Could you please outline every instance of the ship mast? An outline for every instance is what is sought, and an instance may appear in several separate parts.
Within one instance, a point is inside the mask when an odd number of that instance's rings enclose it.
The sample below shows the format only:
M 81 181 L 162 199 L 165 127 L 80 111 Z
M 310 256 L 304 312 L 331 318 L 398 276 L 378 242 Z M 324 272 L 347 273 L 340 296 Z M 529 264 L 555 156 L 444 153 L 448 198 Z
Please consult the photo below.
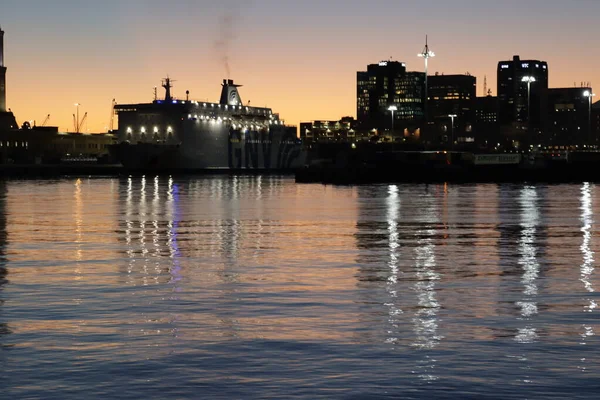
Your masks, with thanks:
M 168 102 L 172 101 L 172 98 L 170 89 L 173 87 L 171 83 L 172 82 L 168 76 L 167 78 L 163 79 L 162 84 L 162 86 L 165 90 L 165 101 Z

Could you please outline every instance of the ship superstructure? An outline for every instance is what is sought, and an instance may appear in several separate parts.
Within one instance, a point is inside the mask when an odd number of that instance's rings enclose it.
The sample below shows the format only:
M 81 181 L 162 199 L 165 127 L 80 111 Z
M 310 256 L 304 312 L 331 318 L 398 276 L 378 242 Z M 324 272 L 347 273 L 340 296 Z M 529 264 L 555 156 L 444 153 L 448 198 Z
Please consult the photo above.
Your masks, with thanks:
M 162 84 L 165 91 L 165 99 L 156 99 L 152 103 L 115 105 L 115 110 L 118 115 L 119 158 L 125 167 L 168 169 L 202 169 L 219 168 L 242 169 L 283 169 L 299 167 L 305 162 L 295 127 L 288 127 L 270 108 L 254 107 L 243 104 L 236 84 L 231 80 L 223 80 L 220 101 L 216 103 L 174 99 L 171 94 L 172 81 L 167 77 Z

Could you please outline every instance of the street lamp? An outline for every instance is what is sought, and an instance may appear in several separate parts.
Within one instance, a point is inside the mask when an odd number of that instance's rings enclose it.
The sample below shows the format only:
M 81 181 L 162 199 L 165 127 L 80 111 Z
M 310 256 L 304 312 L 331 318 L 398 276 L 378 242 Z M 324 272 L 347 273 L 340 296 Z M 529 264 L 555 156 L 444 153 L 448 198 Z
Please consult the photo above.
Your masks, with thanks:
M 392 123 L 391 128 L 392 141 L 394 141 L 394 112 L 398 110 L 397 106 L 393 105 L 391 105 L 388 107 L 388 111 L 391 111 L 392 120 L 391 123 Z
M 589 105 L 588 114 L 588 140 L 591 140 L 592 138 L 591 120 L 591 116 L 592 98 L 596 95 L 587 89 L 583 94 L 584 96 L 588 98 Z
M 531 76 L 525 76 L 522 78 L 522 82 L 526 82 L 527 83 L 528 103 L 527 107 L 528 111 L 528 120 L 527 118 L 528 128 L 530 125 L 530 114 L 531 116 L 530 109 L 530 89 L 531 83 L 536 81 L 535 77 Z
M 454 142 L 454 118 L 458 117 L 457 116 L 456 114 L 450 114 L 447 116 L 451 118 L 451 149 L 453 148 Z
M 427 109 L 428 97 L 428 59 L 434 57 L 435 57 L 435 53 L 429 49 L 428 44 L 428 38 L 426 34 L 426 43 L 422 53 L 418 54 L 418 56 L 424 58 L 425 68 L 425 94 L 424 115 L 426 124 L 428 121 Z

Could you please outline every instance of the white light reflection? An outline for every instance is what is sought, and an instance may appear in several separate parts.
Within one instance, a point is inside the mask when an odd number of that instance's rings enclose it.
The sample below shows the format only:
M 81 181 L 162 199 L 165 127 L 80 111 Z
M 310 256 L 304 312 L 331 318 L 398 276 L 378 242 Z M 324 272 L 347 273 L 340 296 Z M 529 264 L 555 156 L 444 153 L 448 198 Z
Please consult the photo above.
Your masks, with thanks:
M 132 247 L 132 231 L 133 227 L 132 218 L 133 203 L 132 205 L 133 193 L 133 184 L 131 176 L 128 179 L 127 192 L 126 199 L 125 222 L 126 226 L 125 233 L 125 238 L 127 247 L 126 251 L 129 259 L 128 266 L 128 277 L 130 277 L 134 269 L 134 265 L 135 261 L 134 251 Z M 132 279 L 128 279 L 128 283 L 130 283 Z
M 75 242 L 76 244 L 76 267 L 75 271 L 76 275 L 76 280 L 81 280 L 81 272 L 80 263 L 83 258 L 82 246 L 83 238 L 83 209 L 82 190 L 81 186 L 82 184 L 81 179 L 77 179 L 75 183 L 75 190 L 74 194 L 75 206 L 75 213 L 74 211 L 76 238 Z
M 593 293 L 595 291 L 592 285 L 590 278 L 594 271 L 594 253 L 591 248 L 593 217 L 591 187 L 590 183 L 584 183 L 583 187 L 581 190 L 582 195 L 581 200 L 581 212 L 582 210 L 581 220 L 583 224 L 581 231 L 583 234 L 583 242 L 580 248 L 583 255 L 583 262 L 581 266 L 581 279 L 587 292 Z
M 417 274 L 417 282 L 414 287 L 417 292 L 418 303 L 419 309 L 414 320 L 415 324 L 415 331 L 417 335 L 415 346 L 420 348 L 431 349 L 437 346 L 441 338 L 437 333 L 438 328 L 437 319 L 437 314 L 440 309 L 440 306 L 436 298 L 435 287 L 436 281 L 440 279 L 440 275 L 435 270 L 436 262 L 434 250 L 435 248 L 432 237 L 435 233 L 435 229 L 429 229 L 421 232 L 428 237 L 419 240 L 419 246 L 416 250 L 417 254 L 416 264 Z
M 264 204 L 262 200 L 263 195 L 262 194 L 262 175 L 259 175 L 256 179 L 256 196 L 257 204 L 259 205 L 260 215 L 257 221 L 256 237 L 255 242 L 255 250 L 253 254 L 253 258 L 257 259 L 262 253 L 262 242 L 264 226 L 263 213 L 263 208 Z
M 391 185 L 388 190 L 387 205 L 387 217 L 389 244 L 389 248 L 390 258 L 388 263 L 389 271 L 389 275 L 386 285 L 386 290 L 389 296 L 389 301 L 385 304 L 388 308 L 388 321 L 391 326 L 388 332 L 389 336 L 386 340 L 387 343 L 396 343 L 399 339 L 395 335 L 401 321 L 398 316 L 403 313 L 397 304 L 397 287 L 399 268 L 399 250 L 400 246 L 399 241 L 398 223 L 400 211 L 400 204 L 399 191 L 397 185 Z
M 537 282 L 540 267 L 537 258 L 536 238 L 537 228 L 540 222 L 540 218 L 537 201 L 538 197 L 536 187 L 523 187 L 519 200 L 521 212 L 521 237 L 519 241 L 519 246 L 520 258 L 518 262 L 522 269 L 523 273 L 521 281 L 524 287 L 523 293 L 524 299 L 515 303 L 520 308 L 522 317 L 527 320 L 538 314 L 538 308 L 536 299 L 538 292 Z M 515 338 L 516 341 L 522 343 L 532 343 L 536 341 L 538 337 L 537 330 L 529 324 L 523 328 L 520 328 Z
M 581 231 L 583 235 L 583 241 L 580 248 L 583 256 L 583 262 L 580 268 L 580 280 L 583 284 L 585 289 L 588 293 L 593 293 L 595 290 L 592 284 L 591 277 L 594 272 L 594 253 L 591 249 L 593 226 L 592 189 L 591 183 L 584 183 L 581 192 L 581 218 L 582 226 Z M 583 331 L 581 335 L 581 345 L 587 344 L 587 339 L 595 334 L 593 327 L 588 325 L 583 325 Z M 597 308 L 596 302 L 592 299 L 588 298 L 589 305 L 584 306 L 584 312 L 591 313 Z M 580 369 L 585 370 L 585 367 L 580 366 Z
M 436 298 L 436 283 L 440 278 L 440 274 L 435 271 L 436 263 L 434 238 L 436 231 L 434 224 L 439 223 L 434 197 L 424 199 L 423 213 L 425 228 L 417 231 L 417 243 L 415 264 L 416 276 L 415 290 L 417 294 L 418 307 L 413 320 L 416 337 L 413 346 L 425 350 L 435 349 L 443 337 L 438 334 L 438 319 L 437 315 L 441 307 Z M 427 355 L 419 364 L 419 375 L 421 379 L 428 381 L 438 380 L 438 377 L 432 374 L 436 360 Z
M 142 280 L 144 286 L 149 285 L 148 276 L 148 255 L 149 251 L 146 244 L 146 222 L 147 212 L 146 189 L 146 177 L 142 175 L 141 182 L 140 195 L 139 218 L 140 218 L 139 225 L 139 239 L 141 252 L 143 274 Z
M 178 186 L 174 184 L 173 178 L 170 176 L 168 183 L 167 200 L 166 205 L 168 221 L 167 241 L 167 245 L 169 249 L 169 256 L 173 264 L 171 269 L 171 282 L 176 283 L 182 279 L 180 261 L 180 252 L 177 241 L 179 218 L 180 218 L 178 204 L 179 195 Z M 180 290 L 179 286 L 174 288 L 176 292 Z
M 159 283 L 159 277 L 161 274 L 161 248 L 160 237 L 159 220 L 161 213 L 160 190 L 159 192 L 160 181 L 158 175 L 154 179 L 154 189 L 152 203 L 152 229 L 151 233 L 154 251 L 153 249 L 154 268 L 155 270 L 154 279 L 155 283 Z

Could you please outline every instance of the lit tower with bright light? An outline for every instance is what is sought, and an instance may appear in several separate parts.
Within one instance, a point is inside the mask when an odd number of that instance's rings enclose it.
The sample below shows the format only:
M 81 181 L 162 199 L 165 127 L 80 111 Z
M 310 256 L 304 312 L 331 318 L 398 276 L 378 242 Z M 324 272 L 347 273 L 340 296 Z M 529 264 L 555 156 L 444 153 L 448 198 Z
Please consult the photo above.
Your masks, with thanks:
M 583 93 L 584 97 L 588 98 L 589 107 L 588 110 L 588 140 L 593 141 L 592 138 L 592 126 L 591 122 L 592 104 L 592 98 L 596 96 L 596 94 L 589 90 L 587 90 Z
M 536 82 L 536 78 L 532 76 L 524 76 L 521 81 L 527 83 L 527 105 L 528 115 L 527 122 L 529 126 L 530 124 L 531 112 L 531 83 Z
M 6 112 L 6 72 L 7 68 L 4 65 L 4 31 L 0 28 L 0 112 Z
M 426 41 L 425 46 L 422 52 L 418 56 L 424 58 L 425 70 L 425 102 L 423 107 L 424 111 L 425 122 L 428 122 L 427 104 L 428 102 L 428 59 L 434 57 L 435 57 L 435 53 L 429 49 L 428 44 L 428 38 L 426 34 Z
M 392 140 L 394 140 L 394 112 L 398 110 L 397 106 L 393 105 L 391 105 L 388 107 L 388 111 L 391 111 L 391 119 L 392 117 L 391 124 L 391 132 Z
M 451 118 L 451 149 L 453 149 L 454 145 L 454 119 L 458 116 L 455 114 L 450 114 L 447 116 Z

